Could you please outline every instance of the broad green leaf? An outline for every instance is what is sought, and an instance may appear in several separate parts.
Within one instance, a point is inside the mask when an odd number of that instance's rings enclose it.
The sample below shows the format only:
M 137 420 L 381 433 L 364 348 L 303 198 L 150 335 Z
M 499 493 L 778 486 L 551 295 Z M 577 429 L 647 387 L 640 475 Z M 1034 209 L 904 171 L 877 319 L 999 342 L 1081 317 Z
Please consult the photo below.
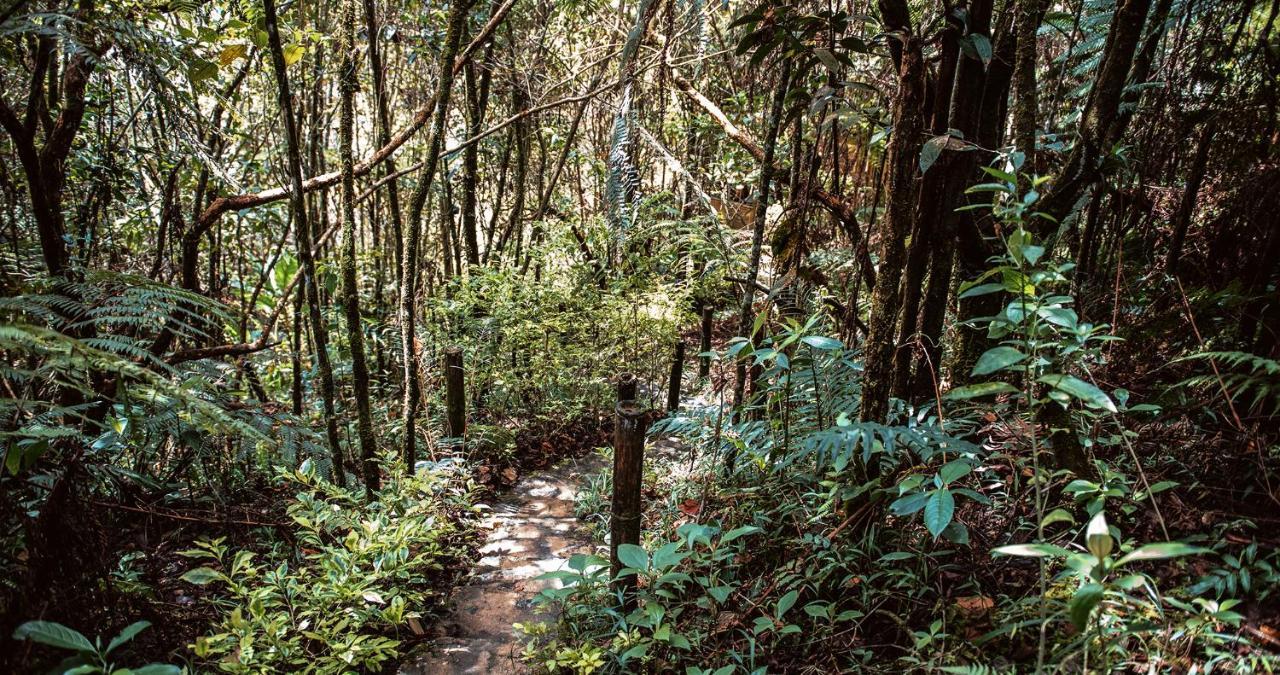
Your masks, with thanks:
M 998 292 L 1005 290 L 1004 284 L 998 283 L 988 283 L 975 286 L 967 289 L 959 294 L 958 298 L 963 299 Z
M 1039 381 L 1067 394 L 1083 402 L 1090 407 L 1099 408 L 1113 413 L 1117 412 L 1117 408 L 1106 393 L 1092 384 L 1070 375 L 1060 374 L 1050 374 L 1040 377 Z
M 181 675 L 182 669 L 177 666 L 165 664 L 149 664 L 142 667 L 133 669 L 134 675 Z
M 922 174 L 927 172 L 940 156 L 942 150 L 947 144 L 950 137 L 947 135 L 942 135 L 931 138 L 923 144 L 919 158 L 919 167 Z
M 1031 543 L 998 547 L 992 551 L 993 556 L 1012 556 L 1037 558 L 1046 557 L 1061 557 L 1069 555 L 1069 551 L 1061 547 L 1049 544 Z
M 190 583 L 197 585 L 204 585 L 221 579 L 222 575 L 218 572 L 207 567 L 199 567 L 189 571 L 182 575 L 181 579 Z
M 946 393 L 945 398 L 953 400 L 963 400 L 1005 393 L 1017 393 L 1018 389 L 1005 382 L 984 382 L 956 388 Z
M 1041 527 L 1060 522 L 1074 523 L 1075 519 L 1070 512 L 1060 508 L 1055 509 L 1045 516 L 1041 523 Z
M 915 492 L 902 497 L 896 500 L 890 504 L 890 512 L 896 515 L 903 516 L 915 513 L 923 509 L 925 504 L 929 498 L 929 493 L 925 492 Z
M 993 52 L 991 43 L 989 39 L 986 35 L 979 33 L 973 33 L 962 39 L 962 46 L 968 46 L 963 51 L 967 54 L 981 61 L 984 65 L 989 65 L 992 59 Z
M 815 335 L 808 335 L 800 339 L 803 343 L 815 349 L 824 350 L 838 350 L 843 348 L 843 343 L 836 339 L 825 336 Z
M 939 471 L 938 475 L 944 484 L 948 484 L 968 474 L 972 469 L 972 465 L 968 462 L 964 460 L 954 460 L 942 466 Z
M 84 654 L 95 654 L 96 650 L 93 644 L 81 633 L 59 623 L 42 621 L 29 621 L 19 626 L 13 635 L 15 640 L 30 640 L 43 644 L 63 649 L 71 650 Z
M 707 589 L 708 593 L 719 603 L 723 604 L 728 598 L 735 588 L 723 585 L 712 587 Z
M 711 594 L 713 598 L 716 598 L 716 602 L 723 604 L 733 591 L 733 587 L 730 585 L 714 585 L 714 587 L 707 589 L 707 592 Z
M 802 609 L 807 615 L 814 618 L 830 618 L 831 609 L 832 605 L 828 602 L 817 601 L 806 604 Z
M 797 590 L 792 590 L 787 593 L 778 600 L 775 617 L 782 618 L 794 605 L 797 600 L 799 595 Z
M 204 81 L 218 76 L 218 65 L 214 62 L 203 59 L 198 59 L 188 64 L 188 77 L 194 85 Z
M 942 538 L 955 544 L 964 546 L 969 544 L 970 540 L 969 532 L 966 526 L 959 522 L 953 520 L 941 533 Z
M 632 659 L 636 659 L 644 657 L 646 655 L 648 648 L 648 643 L 642 643 L 633 646 L 618 657 L 621 664 L 625 665 Z
M 1069 602 L 1069 612 L 1071 620 L 1077 629 L 1082 630 L 1087 626 L 1089 617 L 1092 610 L 1103 598 L 1104 590 L 1100 584 L 1090 583 L 1079 588 Z
M 943 488 L 933 492 L 926 503 L 924 509 L 924 522 L 932 535 L 937 538 L 950 523 L 953 517 L 955 508 L 954 497 L 948 489 Z
M 120 646 L 131 640 L 151 625 L 148 621 L 143 620 L 134 623 L 121 630 L 119 634 L 110 641 L 104 653 L 108 654 Z
M 681 542 L 675 540 L 663 546 L 654 551 L 652 558 L 654 568 L 659 570 L 675 566 L 689 554 L 685 552 L 678 551 Z
M 303 56 L 306 48 L 299 44 L 291 44 L 284 47 L 283 52 L 283 56 L 286 66 L 290 66 L 299 61 Z
M 1193 546 L 1180 542 L 1165 542 L 1145 545 L 1119 559 L 1116 564 L 1117 568 L 1129 562 L 1163 559 L 1206 553 L 1207 549 Z
M 980 356 L 971 373 L 975 376 L 991 374 L 1023 361 L 1028 357 L 1016 348 L 1008 346 L 998 346 L 988 350 Z
M 642 547 L 631 544 L 621 544 L 618 548 L 617 553 L 618 559 L 624 566 L 643 571 L 647 569 L 649 565 L 649 556 L 646 550 Z
M 752 525 L 747 525 L 732 530 L 724 534 L 720 539 L 721 544 L 730 542 L 740 537 L 757 533 L 761 531 L 759 527 Z

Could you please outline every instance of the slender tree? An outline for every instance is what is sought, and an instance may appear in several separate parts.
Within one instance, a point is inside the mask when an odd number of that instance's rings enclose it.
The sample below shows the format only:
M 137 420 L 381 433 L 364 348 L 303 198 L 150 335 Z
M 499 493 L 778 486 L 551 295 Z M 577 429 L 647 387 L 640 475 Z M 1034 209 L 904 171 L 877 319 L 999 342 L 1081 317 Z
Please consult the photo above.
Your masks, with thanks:
M 357 435 L 359 440 L 365 486 L 370 495 L 380 488 L 380 479 L 376 442 L 372 426 L 369 386 L 370 380 L 365 351 L 356 264 L 356 241 L 354 168 L 353 149 L 354 101 L 357 88 L 355 29 L 355 0 L 344 0 L 342 12 L 342 29 L 341 94 L 339 136 L 339 151 L 342 176 L 341 183 L 341 214 L 344 238 L 341 260 L 341 274 L 343 285 L 343 303 L 348 332 L 348 341 L 351 354 L 353 389 L 357 412 Z
M 418 378 L 420 358 L 416 337 L 416 304 L 418 273 L 419 238 L 422 232 L 423 213 L 437 165 L 444 134 L 444 128 L 455 72 L 455 63 L 470 4 L 470 0 L 455 0 L 450 11 L 445 42 L 439 61 L 439 76 L 434 109 L 425 156 L 417 185 L 411 199 L 407 231 L 404 236 L 400 285 L 399 317 L 402 335 L 403 381 L 403 410 L 404 430 L 403 459 L 408 470 L 413 472 L 416 461 L 416 425 L 421 393 Z
M 759 183 L 753 226 L 751 249 L 746 279 L 744 280 L 739 313 L 739 335 L 749 336 L 754 320 L 754 299 L 757 292 L 757 279 L 760 269 L 766 220 L 778 138 L 782 121 L 785 99 L 790 82 L 792 65 L 790 56 L 784 55 L 773 96 L 761 163 Z M 744 401 L 748 371 L 746 359 L 738 359 L 735 365 L 736 375 L 733 396 L 734 407 L 739 408 Z
M 328 348 L 327 324 L 322 310 L 313 251 L 313 239 L 304 198 L 299 131 L 293 108 L 286 62 L 284 58 L 276 8 L 274 0 L 264 0 L 264 16 L 270 54 L 277 85 L 277 98 L 286 138 L 286 166 L 289 178 L 289 202 L 294 224 L 295 246 L 301 266 L 302 281 L 313 339 L 314 353 L 320 378 L 326 434 L 333 462 L 333 480 L 340 486 L 345 485 L 343 452 L 339 441 L 333 373 Z

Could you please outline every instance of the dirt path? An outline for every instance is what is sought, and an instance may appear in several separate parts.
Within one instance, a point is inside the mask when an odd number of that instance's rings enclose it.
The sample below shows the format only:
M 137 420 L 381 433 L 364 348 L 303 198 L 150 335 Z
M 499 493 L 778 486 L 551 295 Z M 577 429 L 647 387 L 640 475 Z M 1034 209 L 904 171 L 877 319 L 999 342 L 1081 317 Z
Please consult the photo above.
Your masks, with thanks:
M 493 513 L 482 526 L 490 529 L 471 580 L 454 593 L 454 612 L 443 621 L 430 652 L 401 665 L 400 675 L 431 675 L 457 673 L 528 673 L 517 657 L 523 649 L 511 624 L 547 618 L 536 613 L 532 600 L 540 590 L 556 582 L 535 579 L 545 572 L 565 568 L 571 554 L 591 551 L 591 542 L 574 515 L 574 497 L 588 476 L 605 468 L 605 460 L 594 453 L 578 460 L 568 460 L 553 468 L 525 476 L 493 505 Z

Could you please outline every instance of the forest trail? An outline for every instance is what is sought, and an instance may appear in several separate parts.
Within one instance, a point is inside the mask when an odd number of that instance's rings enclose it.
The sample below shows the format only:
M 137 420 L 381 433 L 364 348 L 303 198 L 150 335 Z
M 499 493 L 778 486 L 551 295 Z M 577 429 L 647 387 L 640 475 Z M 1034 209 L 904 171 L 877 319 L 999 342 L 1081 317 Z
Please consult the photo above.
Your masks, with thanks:
M 400 666 L 400 675 L 432 675 L 454 673 L 523 673 L 529 671 L 518 658 L 523 646 L 511 624 L 548 618 L 534 607 L 533 597 L 556 581 L 536 579 L 542 573 L 565 568 L 571 554 L 590 551 L 593 544 L 574 516 L 574 499 L 587 477 L 607 468 L 605 459 L 593 453 L 521 478 L 512 490 L 500 496 L 493 505 L 493 511 L 482 527 L 489 531 L 471 580 L 454 592 L 454 610 L 437 628 L 439 635 L 428 651 Z

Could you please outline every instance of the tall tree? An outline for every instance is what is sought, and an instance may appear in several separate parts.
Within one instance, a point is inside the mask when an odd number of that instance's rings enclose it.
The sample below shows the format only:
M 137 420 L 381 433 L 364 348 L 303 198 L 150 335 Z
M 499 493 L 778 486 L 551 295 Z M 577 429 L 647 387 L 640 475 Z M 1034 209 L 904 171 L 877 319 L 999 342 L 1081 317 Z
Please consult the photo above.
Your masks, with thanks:
M 341 274 L 343 285 L 343 301 L 352 365 L 353 390 L 357 411 L 357 434 L 361 448 L 362 467 L 366 489 L 371 495 L 381 487 L 375 436 L 373 432 L 369 389 L 370 381 L 364 344 L 356 261 L 357 233 L 355 219 L 355 196 L 353 147 L 354 101 L 357 88 L 355 29 L 355 0 L 344 0 L 342 14 L 342 29 L 341 94 L 339 133 L 339 151 L 342 176 L 341 185 L 341 215 L 344 238 L 341 260 Z
M 901 285 L 900 281 L 905 261 L 905 243 L 914 219 L 915 184 L 925 119 L 924 98 L 924 69 L 921 40 L 914 34 L 905 0 L 882 0 L 879 4 L 897 66 L 897 91 L 894 99 L 892 136 L 886 150 L 888 169 L 888 201 L 881 238 L 882 248 L 877 283 L 873 292 L 864 359 L 864 373 L 860 417 L 864 421 L 883 422 L 888 413 L 895 347 L 895 330 L 900 311 Z
M 784 53 L 776 86 L 773 95 L 760 168 L 760 175 L 753 224 L 750 256 L 739 309 L 739 335 L 750 336 L 754 318 L 754 299 L 757 292 L 757 279 L 760 269 L 765 228 L 779 131 L 781 127 L 786 96 L 790 82 L 792 65 L 790 56 Z M 744 401 L 748 371 L 746 359 L 741 358 L 735 363 L 736 375 L 733 397 L 734 408 L 740 407 Z
M 296 252 L 301 265 L 302 282 L 305 295 L 317 368 L 319 372 L 326 433 L 332 457 L 334 482 L 341 486 L 345 485 L 344 461 L 337 428 L 337 416 L 335 408 L 335 390 L 332 366 L 328 350 L 328 333 L 326 320 L 322 309 L 313 250 L 313 237 L 304 198 L 299 130 L 293 107 L 287 67 L 283 52 L 276 8 L 274 0 L 264 0 L 264 17 L 271 60 L 276 79 L 277 100 L 286 138 L 286 167 L 289 179 L 289 200 L 294 226 Z
M 455 72 L 455 62 L 471 2 L 470 0 L 455 0 L 450 10 L 445 43 L 440 56 L 438 81 L 434 108 L 425 156 L 417 185 L 411 199 L 408 227 L 403 240 L 402 271 L 400 282 L 399 316 L 402 337 L 403 381 L 403 412 L 404 430 L 403 459 L 408 470 L 413 472 L 416 461 L 416 426 L 421 394 L 418 379 L 420 356 L 416 338 L 416 303 L 418 274 L 419 239 L 422 233 L 423 214 L 438 162 Z

